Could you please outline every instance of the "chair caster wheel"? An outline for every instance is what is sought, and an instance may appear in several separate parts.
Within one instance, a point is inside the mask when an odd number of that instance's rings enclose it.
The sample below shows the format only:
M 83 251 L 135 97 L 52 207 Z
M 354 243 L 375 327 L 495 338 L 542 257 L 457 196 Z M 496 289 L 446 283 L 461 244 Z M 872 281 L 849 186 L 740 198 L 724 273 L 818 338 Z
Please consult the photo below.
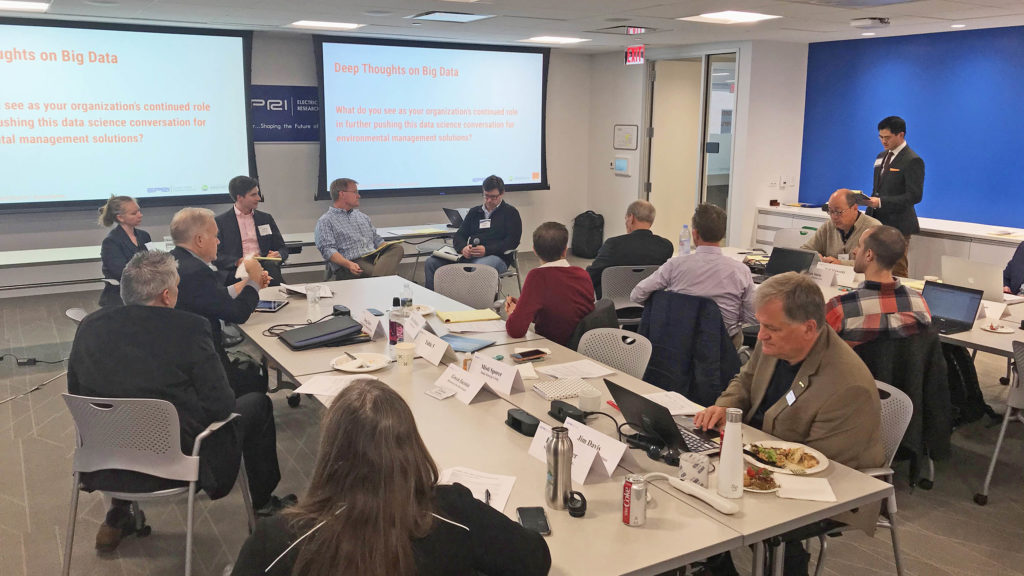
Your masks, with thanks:
M 931 490 L 933 487 L 933 480 L 925 478 L 918 481 L 917 486 L 924 490 Z
M 974 502 L 979 505 L 984 506 L 988 503 L 988 496 L 983 494 L 974 494 Z
M 287 402 L 289 406 L 293 408 L 297 408 L 300 404 L 301 400 L 301 396 L 292 392 L 291 394 L 287 396 Z
M 147 525 L 141 529 L 137 531 L 137 536 L 141 538 L 142 537 L 146 537 L 150 535 L 152 531 L 151 526 Z
M 152 531 L 151 526 L 146 524 L 146 516 L 143 510 L 139 509 L 136 524 L 137 527 L 135 531 L 137 537 L 146 537 L 150 535 Z

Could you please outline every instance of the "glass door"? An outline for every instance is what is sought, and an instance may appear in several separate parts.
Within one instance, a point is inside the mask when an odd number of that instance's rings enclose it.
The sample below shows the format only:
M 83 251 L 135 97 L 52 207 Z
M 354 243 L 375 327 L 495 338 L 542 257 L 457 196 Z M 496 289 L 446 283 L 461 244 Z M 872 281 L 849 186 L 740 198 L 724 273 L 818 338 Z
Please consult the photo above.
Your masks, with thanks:
M 734 115 L 736 100 L 736 67 L 737 55 L 733 53 L 705 55 L 705 72 L 703 160 L 701 201 L 714 204 L 729 212 L 728 202 L 730 185 Z

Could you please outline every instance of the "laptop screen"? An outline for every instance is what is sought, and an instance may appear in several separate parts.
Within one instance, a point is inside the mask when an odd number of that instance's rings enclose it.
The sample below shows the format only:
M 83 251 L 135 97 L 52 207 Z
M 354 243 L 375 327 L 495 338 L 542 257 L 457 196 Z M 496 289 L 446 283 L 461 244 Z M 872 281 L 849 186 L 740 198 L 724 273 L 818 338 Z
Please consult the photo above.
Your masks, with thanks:
M 976 317 L 983 293 L 982 291 L 958 286 L 927 281 L 922 292 L 923 297 L 928 305 L 932 317 L 949 319 L 969 324 L 973 324 Z
M 809 270 L 814 261 L 816 253 L 812 251 L 779 247 L 774 247 L 766 266 L 766 275 L 771 276 L 791 271 L 802 272 Z

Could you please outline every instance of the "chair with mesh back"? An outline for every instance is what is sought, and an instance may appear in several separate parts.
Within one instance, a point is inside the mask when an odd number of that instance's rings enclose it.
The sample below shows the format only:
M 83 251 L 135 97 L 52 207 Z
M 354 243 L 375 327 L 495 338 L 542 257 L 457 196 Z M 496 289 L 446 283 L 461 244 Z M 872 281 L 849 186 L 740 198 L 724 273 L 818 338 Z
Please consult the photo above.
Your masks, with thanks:
M 174 405 L 164 400 L 99 398 L 62 394 L 74 421 L 77 431 L 77 440 L 73 463 L 73 481 L 62 574 L 69 574 L 81 482 L 81 473 L 108 469 L 133 471 L 172 480 L 187 482 L 187 486 L 145 493 L 101 491 L 110 497 L 133 502 L 137 528 L 143 529 L 144 519 L 138 512 L 137 502 L 188 493 L 185 576 L 191 575 L 195 492 L 199 474 L 199 452 L 203 440 L 239 414 L 231 414 L 227 419 L 211 424 L 197 436 L 190 457 L 181 452 L 179 419 Z M 241 487 L 250 533 L 256 525 L 243 458 L 240 469 Z
M 1020 381 L 1019 367 L 1024 366 L 1024 342 L 1013 341 L 1014 361 L 1013 375 L 1009 384 L 1006 409 L 990 462 L 982 490 L 973 496 L 976 504 L 986 505 L 988 501 L 988 491 L 994 470 L 1009 421 L 1015 418 L 1024 424 L 1024 387 Z
M 800 228 L 789 228 L 776 231 L 772 243 L 773 247 L 779 247 L 796 249 L 800 249 L 813 235 L 813 231 Z
M 579 342 L 578 352 L 639 379 L 642 378 L 652 352 L 652 345 L 648 339 L 634 332 L 615 328 L 597 328 L 585 332 Z
M 601 278 L 602 298 L 609 298 L 613 301 L 620 326 L 639 326 L 643 306 L 630 300 L 630 294 L 639 282 L 655 273 L 660 266 L 654 265 L 647 266 L 613 266 L 605 268 L 602 272 Z
M 862 469 L 861 472 L 892 483 L 894 473 L 891 467 L 892 461 L 910 423 L 914 408 L 910 397 L 897 388 L 876 380 L 876 385 L 879 391 L 881 407 L 881 427 L 885 461 L 884 468 Z M 896 503 L 894 494 L 884 499 L 879 520 L 877 526 L 890 529 L 897 575 L 902 576 L 903 572 L 897 532 L 895 524 Z M 820 576 L 823 570 L 827 549 L 827 537 L 837 535 L 851 527 L 844 525 L 837 529 L 818 536 L 821 547 L 818 562 L 815 571 L 815 576 Z
M 435 273 L 434 287 L 435 291 L 475 309 L 485 309 L 494 308 L 499 286 L 499 275 L 496 269 L 485 265 L 462 263 L 441 266 Z
M 74 307 L 66 310 L 65 315 L 70 319 L 77 325 L 84 319 L 87 313 L 84 309 L 78 307 Z
M 522 292 L 522 280 L 518 260 L 517 249 L 510 249 L 503 254 L 511 256 L 511 260 L 505 272 L 499 275 L 500 279 L 503 279 L 515 276 L 517 281 L 520 295 Z

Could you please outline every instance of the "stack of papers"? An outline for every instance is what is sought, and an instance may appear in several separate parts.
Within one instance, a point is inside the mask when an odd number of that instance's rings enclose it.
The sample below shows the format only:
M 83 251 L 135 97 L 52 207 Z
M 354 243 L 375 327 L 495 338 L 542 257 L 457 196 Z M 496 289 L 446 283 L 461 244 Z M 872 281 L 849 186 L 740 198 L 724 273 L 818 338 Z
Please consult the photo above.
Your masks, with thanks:
M 492 320 L 468 322 L 460 322 L 453 324 L 448 327 L 449 331 L 455 333 L 468 333 L 505 332 L 506 328 L 504 320 Z
M 295 393 L 313 395 L 322 400 L 324 404 L 329 406 L 335 397 L 350 384 L 354 381 L 359 379 L 366 378 L 366 376 L 356 375 L 344 375 L 333 373 L 322 373 L 314 376 L 305 383 L 295 390 Z
M 500 316 L 492 309 L 477 310 L 449 311 L 445 312 L 441 311 L 436 312 L 436 316 L 446 323 L 477 322 L 483 321 L 500 320 Z
M 535 369 L 539 372 L 555 378 L 596 378 L 613 375 L 615 372 L 593 361 L 585 359 L 567 363 L 538 367 Z
M 438 483 L 447 484 L 458 483 L 468 488 L 476 499 L 489 504 L 492 508 L 503 512 L 517 477 L 484 473 L 473 469 L 462 467 L 454 467 L 441 471 Z
M 647 398 L 669 409 L 671 416 L 691 416 L 702 410 L 703 407 L 689 400 L 685 397 L 677 392 L 660 392 L 643 395 Z

